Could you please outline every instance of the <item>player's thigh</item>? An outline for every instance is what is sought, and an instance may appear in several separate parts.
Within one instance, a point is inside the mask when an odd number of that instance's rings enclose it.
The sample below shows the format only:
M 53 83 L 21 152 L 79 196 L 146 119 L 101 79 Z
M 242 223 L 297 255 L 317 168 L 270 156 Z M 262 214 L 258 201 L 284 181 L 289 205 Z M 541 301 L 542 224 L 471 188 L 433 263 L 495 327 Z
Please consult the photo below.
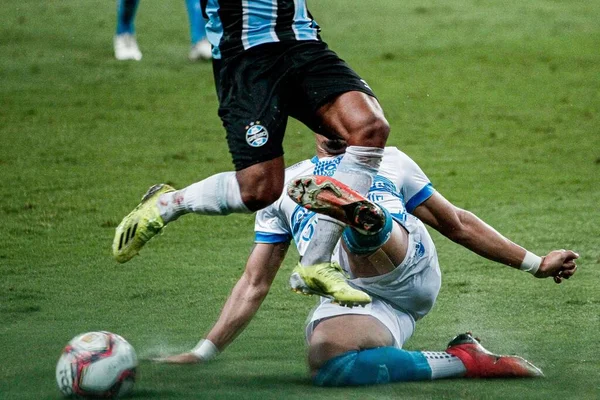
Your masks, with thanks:
M 349 351 L 365 349 L 386 346 L 392 346 L 395 340 L 387 327 L 375 317 L 369 315 L 349 314 L 345 314 L 325 319 L 319 322 L 313 331 L 309 341 L 309 364 L 312 370 L 316 370 L 328 360 L 339 355 Z
M 306 124 L 314 131 L 330 137 L 342 137 L 352 144 L 382 147 L 385 143 L 389 127 L 382 110 L 373 92 L 366 82 L 341 59 L 323 43 L 311 42 L 298 47 L 296 54 L 297 62 L 300 66 L 295 72 L 297 78 L 293 84 L 299 89 L 294 91 L 294 97 L 289 99 L 290 105 L 290 115 Z
M 283 139 L 286 127 L 288 115 L 283 104 L 279 88 L 285 75 L 281 68 L 281 63 L 277 62 L 276 55 L 268 51 L 260 52 L 254 51 L 227 63 L 215 64 L 215 79 L 219 101 L 219 115 L 225 128 L 228 145 L 237 172 L 257 164 L 272 160 L 283 156 Z M 270 174 L 263 174 L 261 179 L 270 180 Z
M 324 105 L 318 110 L 317 114 L 322 123 L 323 129 L 331 135 L 335 135 L 341 137 L 346 140 L 349 145 L 356 145 L 374 147 L 384 147 L 389 133 L 389 124 L 385 118 L 381 107 L 376 99 L 362 92 L 356 91 L 350 91 L 342 94 L 336 97 Z

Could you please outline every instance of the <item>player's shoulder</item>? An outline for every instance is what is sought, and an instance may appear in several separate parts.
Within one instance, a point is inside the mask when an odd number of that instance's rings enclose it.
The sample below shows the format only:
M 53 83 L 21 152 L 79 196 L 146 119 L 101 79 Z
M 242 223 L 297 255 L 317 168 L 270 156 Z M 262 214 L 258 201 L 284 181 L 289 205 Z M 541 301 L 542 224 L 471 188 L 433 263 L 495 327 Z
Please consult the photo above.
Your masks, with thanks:
M 384 157 L 408 157 L 408 155 L 395 146 L 386 146 L 384 149 Z
M 384 148 L 383 162 L 388 163 L 414 163 L 414 160 L 405 153 L 396 147 L 389 146 Z
M 379 174 L 386 177 L 394 182 L 401 187 L 408 185 L 420 185 L 420 182 L 428 181 L 428 179 L 420 166 L 408 155 L 396 147 L 390 147 L 385 148 L 382 162 L 379 169 Z

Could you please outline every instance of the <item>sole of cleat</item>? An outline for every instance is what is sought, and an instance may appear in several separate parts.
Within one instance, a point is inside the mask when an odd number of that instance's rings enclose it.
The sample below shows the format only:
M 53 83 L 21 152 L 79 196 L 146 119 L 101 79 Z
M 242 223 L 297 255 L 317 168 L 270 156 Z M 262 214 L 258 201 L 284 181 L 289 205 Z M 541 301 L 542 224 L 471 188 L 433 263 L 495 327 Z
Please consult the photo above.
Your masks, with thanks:
M 327 215 L 348 225 L 366 234 L 374 234 L 380 231 L 385 223 L 385 215 L 379 207 L 342 183 L 330 177 L 316 176 L 296 178 L 288 185 L 287 191 L 288 195 L 293 201 L 307 209 L 318 213 Z

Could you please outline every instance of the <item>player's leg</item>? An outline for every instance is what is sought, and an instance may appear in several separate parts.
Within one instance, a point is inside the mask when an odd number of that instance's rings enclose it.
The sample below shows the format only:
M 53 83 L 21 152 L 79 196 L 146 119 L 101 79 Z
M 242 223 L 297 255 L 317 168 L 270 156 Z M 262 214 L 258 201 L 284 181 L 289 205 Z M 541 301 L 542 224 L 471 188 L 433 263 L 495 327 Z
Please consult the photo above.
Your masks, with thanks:
M 170 222 L 187 213 L 194 213 L 204 215 L 227 215 L 231 213 L 245 213 L 257 211 L 269 205 L 278 199 L 282 192 L 284 176 L 284 160 L 282 155 L 273 159 L 261 162 L 235 172 L 225 172 L 217 174 L 182 189 L 162 195 L 158 204 L 161 214 L 165 222 Z M 265 179 L 266 175 L 270 179 Z
M 374 235 L 364 234 L 352 228 L 348 227 L 343 231 L 343 248 L 345 251 L 354 276 L 359 277 L 366 277 L 386 274 L 401 266 L 406 257 L 409 240 L 408 239 L 409 234 L 404 227 L 393 221 L 388 211 L 384 209 L 386 216 L 386 226 L 381 231 Z
M 310 338 L 308 361 L 314 384 L 321 386 L 343 386 L 380 384 L 392 382 L 422 380 L 431 380 L 431 371 L 425 357 L 419 352 L 410 352 L 394 347 L 394 338 L 386 326 L 377 319 L 369 315 L 340 315 L 319 322 Z
M 373 302 L 364 308 L 345 309 L 326 301 L 322 302 L 313 313 L 307 329 L 310 346 L 309 361 L 315 384 L 331 386 L 370 384 L 414 380 L 435 379 L 458 377 L 539 377 L 541 372 L 522 358 L 511 356 L 497 356 L 487 351 L 469 335 L 460 335 L 450 342 L 446 351 L 407 351 L 400 348 L 412 334 L 415 320 L 423 318 L 433 306 L 441 285 L 441 279 L 435 247 L 423 224 L 414 225 L 409 233 L 396 222 L 389 239 L 374 253 L 363 253 L 358 245 L 361 239 L 355 237 L 345 248 L 358 254 L 347 254 L 347 262 L 354 275 L 364 278 L 352 281 L 362 289 L 377 295 Z M 366 314 L 378 322 L 345 319 L 348 314 Z M 381 324 L 387 329 L 393 338 L 381 344 L 380 338 L 385 337 Z M 348 235 L 349 228 L 343 234 Z
M 345 155 L 338 167 L 333 177 L 355 190 L 362 195 L 366 195 L 377 172 L 383 155 L 383 150 L 390 128 L 376 99 L 364 93 L 357 91 L 351 91 L 342 94 L 319 109 L 318 114 L 323 123 L 324 129 L 345 139 L 348 144 Z M 326 262 L 330 259 L 334 247 L 344 227 L 332 217 L 320 218 L 316 228 L 315 235 L 306 252 L 307 256 L 301 261 L 304 266 Z
M 334 173 L 335 178 L 363 195 L 367 193 L 378 170 L 389 131 L 389 126 L 373 93 L 366 83 L 342 60 L 323 43 L 309 42 L 298 46 L 294 54 L 298 68 L 298 85 L 301 89 L 300 106 L 296 105 L 291 115 L 299 119 L 316 132 L 326 136 L 332 136 L 344 138 L 348 144 L 345 155 Z M 301 262 L 304 267 L 330 262 L 332 251 L 344 228 L 336 219 L 325 216 L 321 218 L 316 226 L 315 233 Z
M 355 276 L 363 278 L 352 281 L 362 289 L 377 295 L 373 302 L 364 308 L 345 310 L 326 301 L 321 303 L 313 313 L 307 328 L 310 346 L 309 361 L 315 384 L 327 386 L 359 385 L 418 380 L 425 380 L 451 376 L 461 376 L 466 371 L 459 359 L 450 355 L 434 354 L 429 358 L 425 353 L 400 349 L 404 343 L 413 333 L 415 320 L 426 315 L 433 305 L 439 291 L 441 280 L 433 243 L 420 235 L 424 233 L 415 228 L 412 234 L 419 238 L 411 238 L 407 231 L 397 222 L 389 222 L 384 229 L 389 231 L 385 238 L 362 234 L 349 228 L 344 231 L 344 248 L 347 253 L 345 257 L 341 257 Z M 423 240 L 421 257 L 415 257 L 416 246 L 409 246 L 416 239 Z M 348 314 L 365 314 L 369 319 L 349 319 Z
M 135 24 L 134 26 L 135 17 L 139 3 L 139 0 L 118 0 L 117 5 L 117 18 L 116 35 L 118 35 L 126 33 L 134 35 L 135 33 Z
M 283 187 L 284 171 L 284 157 L 280 156 L 272 160 L 261 162 L 236 172 L 231 171 L 216 174 L 182 189 L 178 190 L 164 184 L 154 185 L 144 196 L 141 203 L 129 214 L 124 218 L 117 228 L 113 242 L 113 255 L 117 261 L 123 263 L 136 256 L 144 245 L 163 229 L 165 225 L 185 214 L 192 213 L 204 215 L 227 215 L 231 213 L 249 213 L 264 207 L 273 202 L 280 196 Z
M 379 273 L 389 272 L 401 263 L 406 252 L 407 240 L 407 234 L 406 230 L 393 222 L 391 214 L 385 209 L 371 202 L 356 192 L 332 178 L 321 176 L 309 176 L 292 180 L 288 186 L 288 193 L 291 199 L 310 210 L 323 214 L 342 226 L 348 225 L 343 235 L 345 247 L 348 251 L 350 260 L 367 276 Z M 312 281 L 317 272 L 326 267 L 330 263 L 319 263 L 308 266 L 297 265 L 290 277 L 290 287 L 297 292 L 323 295 L 313 288 Z M 343 302 L 336 296 L 327 296 L 335 299 L 342 304 L 348 304 Z M 355 299 L 354 304 L 366 304 L 360 299 Z M 332 267 L 337 267 L 336 263 L 332 263 Z M 317 225 L 321 223 L 321 216 Z M 380 250 L 383 245 L 384 249 Z
M 389 129 L 380 107 L 370 89 L 343 61 L 322 42 L 304 42 L 293 47 L 294 68 L 295 66 L 292 95 L 287 100 L 290 105 L 290 115 L 304 123 L 315 132 L 328 136 L 340 137 L 352 132 L 351 146 L 336 171 L 337 176 L 342 182 L 355 189 L 359 186 L 359 191 L 366 193 L 379 166 Z M 300 277 L 305 284 L 301 292 L 318 292 L 318 287 L 309 283 L 315 275 L 325 277 L 327 270 L 333 271 L 336 267 L 331 261 L 331 254 L 342 232 L 344 225 L 333 218 L 320 217 L 308 249 L 294 271 L 291 280 Z M 365 294 L 346 305 L 362 305 L 369 302 L 370 298 Z M 340 301 L 338 294 L 333 290 L 332 297 Z M 381 221 L 382 215 L 373 215 Z M 353 112 L 346 112 L 349 107 Z M 337 119 L 332 116 L 338 114 Z
M 402 344 L 411 336 L 414 328 L 414 322 L 410 316 L 393 310 L 390 305 L 377 299 L 365 309 L 354 309 L 346 311 L 338 306 L 325 302 L 316 309 L 307 328 L 307 334 L 309 341 L 309 354 L 308 361 L 314 384 L 321 386 L 346 386 L 380 384 L 405 381 L 425 380 L 464 375 L 465 369 L 459 358 L 441 352 L 428 354 L 420 351 L 408 351 L 401 349 Z
M 270 88 L 277 84 L 281 74 L 267 72 L 273 68 L 272 60 L 266 55 L 261 53 L 243 60 L 236 65 L 219 71 L 216 78 L 220 101 L 219 113 L 226 129 L 229 148 L 237 170 L 214 175 L 180 190 L 176 190 L 164 184 L 156 185 L 143 197 L 142 201 L 130 214 L 125 217 L 117 228 L 113 244 L 113 253 L 118 262 L 126 262 L 138 253 L 140 249 L 168 223 L 187 213 L 214 215 L 226 215 L 230 213 L 245 213 L 255 211 L 270 204 L 279 198 L 283 189 L 284 171 L 283 149 L 282 142 L 288 116 L 281 111 L 278 96 Z M 255 99 L 267 93 L 261 103 Z
M 191 47 L 188 57 L 191 61 L 208 60 L 212 58 L 211 46 L 206 37 L 205 25 L 205 21 L 202 14 L 199 0 L 185 0 L 190 29 Z
M 484 348 L 469 333 L 459 335 L 450 342 L 446 351 L 408 351 L 401 348 L 402 343 L 411 335 L 412 329 L 402 316 L 394 322 L 392 318 L 386 318 L 385 311 L 380 300 L 375 300 L 373 304 L 372 315 L 342 314 L 312 322 L 313 328 L 306 329 L 309 336 L 309 352 L 308 361 L 314 385 L 323 386 L 348 386 L 381 384 L 397 382 L 454 378 L 494 378 L 537 377 L 544 376 L 540 370 L 520 357 L 495 355 Z
M 139 3 L 139 0 L 117 0 L 117 21 L 116 32 L 113 43 L 114 47 L 115 57 L 118 60 L 141 60 L 142 56 L 135 37 L 135 27 L 134 23 L 135 17 Z
M 382 341 L 385 327 L 373 317 L 345 315 L 331 318 L 320 323 L 315 330 L 309 344 L 309 356 L 308 360 L 314 384 L 320 386 L 351 386 L 381 384 L 397 382 L 457 378 L 510 378 L 543 377 L 542 371 L 521 357 L 496 355 L 486 350 L 469 333 L 459 335 L 450 342 L 446 351 L 407 351 Z

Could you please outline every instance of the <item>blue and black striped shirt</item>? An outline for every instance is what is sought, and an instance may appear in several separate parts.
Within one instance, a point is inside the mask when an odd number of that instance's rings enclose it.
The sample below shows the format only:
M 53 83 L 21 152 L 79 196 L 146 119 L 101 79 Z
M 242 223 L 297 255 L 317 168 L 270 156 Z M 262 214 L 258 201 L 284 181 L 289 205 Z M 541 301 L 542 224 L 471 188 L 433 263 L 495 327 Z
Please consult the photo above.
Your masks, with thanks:
M 306 6 L 306 0 L 200 0 L 204 16 L 207 20 L 206 28 L 207 36 L 213 47 L 213 58 L 218 59 L 226 58 L 258 45 L 267 43 L 291 41 L 320 40 L 319 33 L 320 28 L 311 15 Z

